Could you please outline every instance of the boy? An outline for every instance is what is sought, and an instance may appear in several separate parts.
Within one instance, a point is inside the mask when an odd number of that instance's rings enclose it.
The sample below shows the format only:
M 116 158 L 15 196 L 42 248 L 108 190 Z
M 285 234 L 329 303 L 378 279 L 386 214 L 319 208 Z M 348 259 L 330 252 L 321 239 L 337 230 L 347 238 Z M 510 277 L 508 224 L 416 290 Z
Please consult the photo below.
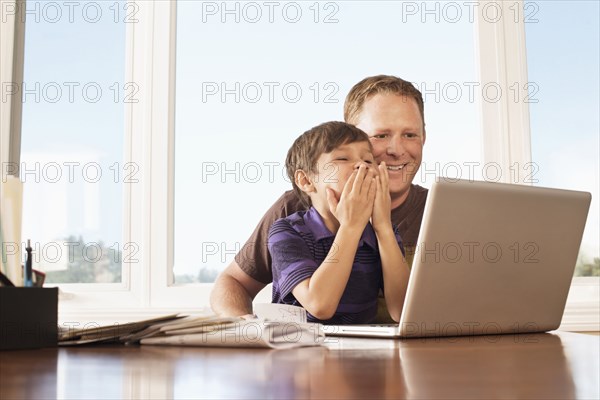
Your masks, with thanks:
M 379 289 L 385 287 L 385 300 L 390 315 L 395 321 L 399 320 L 410 273 L 401 249 L 401 239 L 395 234 L 390 217 L 391 207 L 387 169 L 384 162 L 376 167 L 369 138 L 362 130 L 342 122 L 328 122 L 311 129 L 295 140 L 286 157 L 286 170 L 296 193 L 310 208 L 275 221 L 269 232 L 268 247 L 272 258 L 273 278 L 273 302 L 303 306 L 307 310 L 309 321 L 333 324 L 370 323 L 377 314 L 377 300 Z

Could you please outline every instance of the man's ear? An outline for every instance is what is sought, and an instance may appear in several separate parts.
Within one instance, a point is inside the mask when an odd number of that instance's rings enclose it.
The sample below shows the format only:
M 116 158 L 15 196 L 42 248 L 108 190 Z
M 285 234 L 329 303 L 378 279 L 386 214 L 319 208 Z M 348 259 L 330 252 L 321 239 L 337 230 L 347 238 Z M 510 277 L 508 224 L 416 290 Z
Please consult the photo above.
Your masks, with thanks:
M 308 193 L 315 192 L 315 188 L 313 183 L 309 175 L 305 171 L 301 170 L 296 170 L 294 174 L 295 183 L 303 192 Z

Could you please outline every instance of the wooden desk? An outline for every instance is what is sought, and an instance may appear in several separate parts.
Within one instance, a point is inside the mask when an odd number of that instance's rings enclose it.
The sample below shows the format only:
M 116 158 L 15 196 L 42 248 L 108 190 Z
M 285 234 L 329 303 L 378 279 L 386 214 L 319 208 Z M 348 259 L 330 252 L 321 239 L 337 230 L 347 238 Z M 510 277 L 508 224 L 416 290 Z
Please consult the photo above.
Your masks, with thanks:
M 29 398 L 254 398 L 428 398 L 513 398 L 596 399 L 600 397 L 599 379 L 600 337 L 572 333 L 556 332 L 548 334 L 402 340 L 366 339 L 334 339 L 328 346 L 290 350 L 227 349 L 139 346 L 106 346 L 15 351 L 0 352 L 0 399 Z

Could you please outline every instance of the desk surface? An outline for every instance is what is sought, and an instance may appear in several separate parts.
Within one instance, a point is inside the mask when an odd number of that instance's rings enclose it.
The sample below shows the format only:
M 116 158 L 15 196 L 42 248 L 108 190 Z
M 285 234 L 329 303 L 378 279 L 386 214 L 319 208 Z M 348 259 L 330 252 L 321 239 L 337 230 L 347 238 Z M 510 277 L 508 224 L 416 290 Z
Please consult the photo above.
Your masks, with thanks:
M 275 398 L 472 398 L 599 399 L 600 395 L 599 381 L 600 337 L 564 332 L 546 334 L 398 340 L 334 338 L 327 346 L 287 350 L 235 349 L 142 346 L 106 346 L 10 351 L 0 352 L 0 399 L 27 398 Z

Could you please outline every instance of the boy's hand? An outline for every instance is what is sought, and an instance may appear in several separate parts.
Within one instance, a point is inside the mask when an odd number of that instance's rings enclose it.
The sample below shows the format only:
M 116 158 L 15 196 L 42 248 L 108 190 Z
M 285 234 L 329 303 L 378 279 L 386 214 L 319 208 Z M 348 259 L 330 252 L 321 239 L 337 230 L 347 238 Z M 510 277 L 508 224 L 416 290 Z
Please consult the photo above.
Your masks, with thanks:
M 327 198 L 330 210 L 337 219 L 341 226 L 356 227 L 363 230 L 372 214 L 377 188 L 375 179 L 363 163 L 358 170 L 354 170 L 344 187 L 339 200 L 338 201 L 333 190 L 327 187 Z
M 391 197 L 389 191 L 389 176 L 385 162 L 383 162 L 378 166 L 379 173 L 376 179 L 376 194 L 374 202 L 372 217 L 372 224 L 375 232 L 382 232 L 383 230 L 392 228 L 391 217 Z

